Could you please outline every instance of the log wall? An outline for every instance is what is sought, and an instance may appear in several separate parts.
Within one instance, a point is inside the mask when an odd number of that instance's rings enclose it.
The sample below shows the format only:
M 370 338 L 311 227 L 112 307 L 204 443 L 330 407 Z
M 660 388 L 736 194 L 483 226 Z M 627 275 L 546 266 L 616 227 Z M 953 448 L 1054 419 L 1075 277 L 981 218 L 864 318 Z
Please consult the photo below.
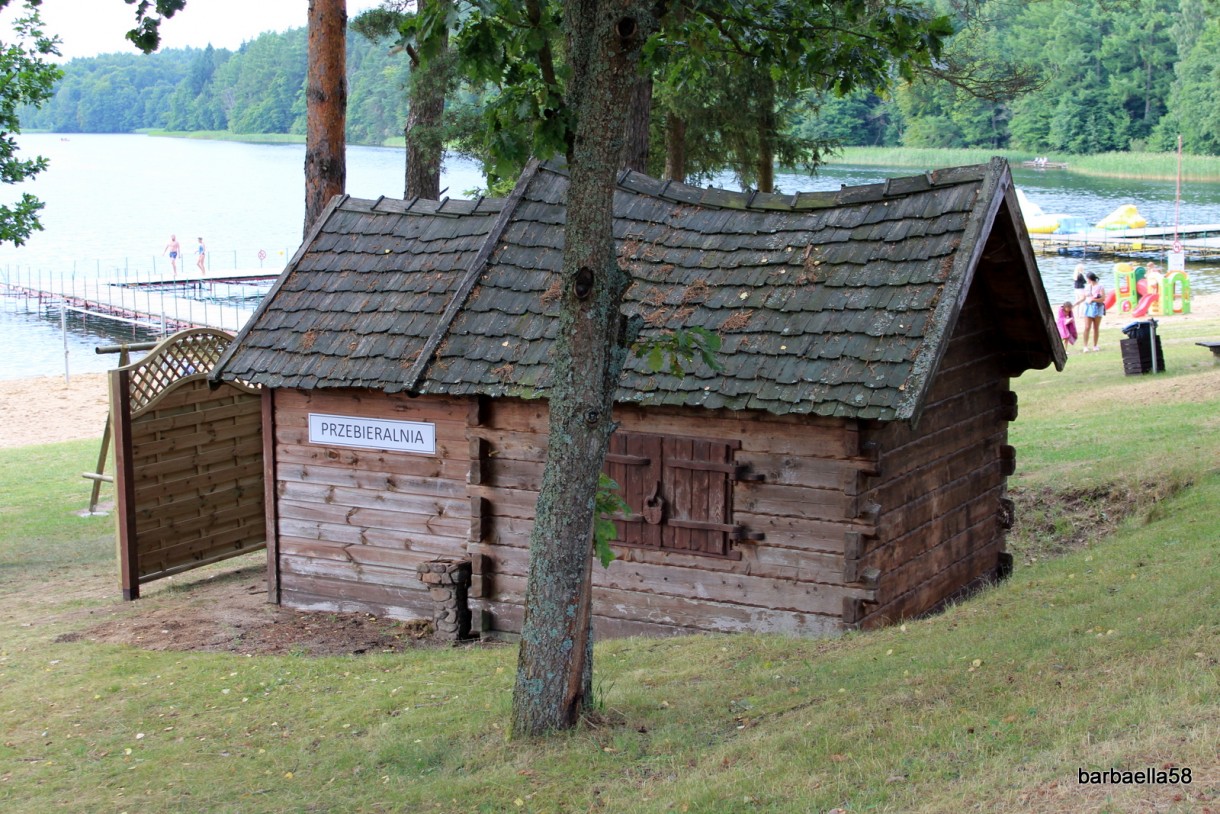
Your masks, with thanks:
M 645 548 L 616 546 L 617 560 L 607 569 L 594 565 L 594 615 L 598 635 L 661 635 L 702 630 L 782 632 L 818 636 L 840 632 L 844 601 L 873 600 L 874 592 L 866 585 L 843 585 L 844 544 L 850 533 L 875 534 L 874 519 L 861 512 L 858 496 L 862 476 L 873 464 L 859 455 L 859 439 L 853 422 L 781 418 L 758 414 L 623 408 L 614 415 L 624 431 L 742 441 L 734 461 L 762 480 L 737 480 L 733 487 L 733 521 L 762 540 L 736 542 L 741 560 Z M 472 448 L 482 451 L 482 465 L 472 468 L 473 521 L 469 548 L 474 566 L 471 600 L 484 631 L 519 632 L 527 575 L 529 535 L 545 458 L 548 413 L 544 401 L 485 400 L 471 424 Z
M 1013 459 L 1006 435 L 1015 404 L 984 306 L 971 295 L 917 426 L 721 411 L 620 407 L 614 414 L 623 431 L 741 442 L 733 461 L 744 474 L 732 482 L 732 521 L 754 538 L 732 544 L 740 559 L 645 547 L 615 546 L 618 559 L 607 569 L 594 565 L 594 616 L 599 635 L 661 635 L 697 631 L 761 631 L 823 637 L 854 626 L 874 626 L 927 611 L 972 582 L 993 576 L 1005 541 L 999 513 Z M 471 604 L 476 632 L 513 634 L 521 628 L 528 561 L 528 544 L 546 453 L 548 415 L 545 401 L 392 396 L 363 390 L 281 391 L 275 391 L 275 577 L 284 604 L 307 609 L 368 612 L 391 617 L 432 616 L 433 606 L 416 570 L 424 560 L 471 557 Z M 309 412 L 432 422 L 436 427 L 436 456 L 320 446 L 308 443 Z
M 470 467 L 465 401 L 435 397 L 413 398 L 363 390 L 276 391 L 275 397 L 275 519 L 279 594 L 283 604 L 304 609 L 343 612 L 366 612 L 392 618 L 432 617 L 433 607 L 426 587 L 419 579 L 417 565 L 436 558 L 465 558 L 470 519 L 466 480 Z M 307 419 L 310 412 L 435 423 L 436 455 L 310 444 Z
M 904 422 L 870 426 L 863 436 L 878 452 L 879 475 L 871 479 L 863 498 L 876 506 L 878 521 L 876 534 L 858 539 L 856 573 L 872 570 L 877 579 L 877 604 L 858 604 L 845 611 L 846 621 L 871 628 L 926 612 L 973 583 L 993 577 L 1006 540 L 998 517 L 1013 459 L 1007 440 L 1007 421 L 1015 416 L 1015 396 L 1010 393 L 998 342 L 990 327 L 986 306 L 975 290 L 967 301 L 915 430 Z

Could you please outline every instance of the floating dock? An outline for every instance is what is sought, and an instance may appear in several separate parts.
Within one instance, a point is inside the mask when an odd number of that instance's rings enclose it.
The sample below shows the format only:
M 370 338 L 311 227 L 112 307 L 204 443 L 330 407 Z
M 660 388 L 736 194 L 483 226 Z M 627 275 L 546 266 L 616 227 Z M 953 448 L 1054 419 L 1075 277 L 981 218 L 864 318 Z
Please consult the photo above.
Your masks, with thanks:
M 1124 230 L 1109 230 L 1095 229 L 1072 233 L 1030 234 L 1030 240 L 1035 250 L 1051 254 L 1125 258 L 1153 258 L 1163 262 L 1167 253 L 1175 249 L 1175 241 L 1184 254 L 1187 262 L 1203 262 L 1220 260 L 1220 223 L 1171 227 L 1148 227 Z
M 250 317 L 279 272 L 262 268 L 249 270 L 232 270 L 203 275 L 183 272 L 170 276 L 139 273 L 124 274 L 116 277 L 73 275 L 29 269 L 0 269 L 0 293 L 37 301 L 40 305 L 57 305 L 82 314 L 133 324 L 164 335 L 190 328 L 208 327 L 236 333 Z

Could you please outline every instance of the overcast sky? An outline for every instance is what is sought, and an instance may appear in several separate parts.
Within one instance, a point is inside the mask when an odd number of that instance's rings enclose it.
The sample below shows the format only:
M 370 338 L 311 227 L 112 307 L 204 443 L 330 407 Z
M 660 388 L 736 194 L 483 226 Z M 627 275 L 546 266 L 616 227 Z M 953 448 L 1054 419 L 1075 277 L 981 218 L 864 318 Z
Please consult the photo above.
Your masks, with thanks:
M 162 49 L 212 46 L 233 49 L 267 31 L 279 31 L 306 26 L 308 0 L 187 0 L 186 7 L 161 26 Z M 125 32 L 134 26 L 134 8 L 121 0 L 44 0 L 41 12 L 48 33 L 60 36 L 60 50 L 65 59 L 117 52 L 138 53 L 124 38 Z M 349 18 L 361 11 L 379 5 L 378 0 L 346 0 Z M 0 28 L 0 41 L 8 41 L 11 30 Z M 12 0 L 9 11 L 19 4 L 19 0 Z

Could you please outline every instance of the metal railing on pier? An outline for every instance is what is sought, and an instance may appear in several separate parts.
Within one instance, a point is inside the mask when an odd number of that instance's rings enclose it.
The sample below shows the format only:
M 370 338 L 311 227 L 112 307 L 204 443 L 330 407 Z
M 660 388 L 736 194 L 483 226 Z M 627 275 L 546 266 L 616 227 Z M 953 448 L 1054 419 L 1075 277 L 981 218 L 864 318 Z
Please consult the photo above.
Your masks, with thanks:
M 189 273 L 181 269 L 175 275 L 167 268 L 160 272 L 150 269 L 125 269 L 90 273 L 53 271 L 19 266 L 2 266 L 0 270 L 0 291 L 8 296 L 25 298 L 41 308 L 59 307 L 84 314 L 135 325 L 164 336 L 186 328 L 209 327 L 235 333 L 245 324 L 279 272 L 279 268 L 238 269 Z

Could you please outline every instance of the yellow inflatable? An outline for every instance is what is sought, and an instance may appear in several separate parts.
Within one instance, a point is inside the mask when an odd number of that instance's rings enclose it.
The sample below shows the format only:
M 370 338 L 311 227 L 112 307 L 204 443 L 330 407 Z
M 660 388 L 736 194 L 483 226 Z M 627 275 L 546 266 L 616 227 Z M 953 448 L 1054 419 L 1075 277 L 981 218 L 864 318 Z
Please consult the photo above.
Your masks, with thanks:
M 1060 226 L 1060 216 L 1043 213 L 1041 207 L 1029 200 L 1021 189 L 1017 189 L 1016 192 L 1023 219 L 1029 233 L 1036 234 L 1047 234 L 1055 232 Z
M 1112 230 L 1139 229 L 1147 225 L 1147 221 L 1138 211 L 1134 205 L 1128 204 L 1119 207 L 1096 224 L 1097 228 Z
M 1029 233 L 1036 234 L 1048 234 L 1056 232 L 1060 225 L 1060 220 L 1058 215 L 1038 214 L 1025 217 L 1025 224 Z

